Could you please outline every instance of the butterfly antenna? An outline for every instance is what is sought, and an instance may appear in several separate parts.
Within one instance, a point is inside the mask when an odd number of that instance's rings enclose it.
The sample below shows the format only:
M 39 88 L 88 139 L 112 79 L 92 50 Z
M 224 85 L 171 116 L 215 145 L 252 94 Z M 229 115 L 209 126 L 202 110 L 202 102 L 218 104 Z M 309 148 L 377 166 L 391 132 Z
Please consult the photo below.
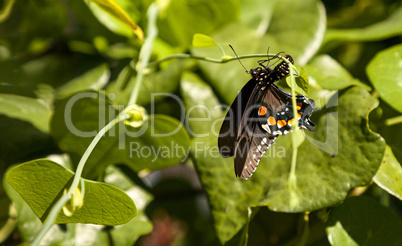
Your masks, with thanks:
M 268 57 L 267 62 L 267 67 L 269 67 L 270 60 L 269 55 L 269 51 L 270 47 L 268 47 L 267 50 L 267 59 Z
M 282 60 L 278 57 L 281 56 L 285 55 L 285 53 L 284 52 L 280 52 L 278 53 L 273 57 L 269 59 L 271 60 L 276 59 L 277 59 L 271 66 L 275 65 L 276 64 L 280 61 Z
M 242 63 L 238 56 L 233 47 L 229 44 L 229 46 L 232 50 L 240 63 L 243 68 L 245 69 L 246 73 L 250 73 L 249 72 Z

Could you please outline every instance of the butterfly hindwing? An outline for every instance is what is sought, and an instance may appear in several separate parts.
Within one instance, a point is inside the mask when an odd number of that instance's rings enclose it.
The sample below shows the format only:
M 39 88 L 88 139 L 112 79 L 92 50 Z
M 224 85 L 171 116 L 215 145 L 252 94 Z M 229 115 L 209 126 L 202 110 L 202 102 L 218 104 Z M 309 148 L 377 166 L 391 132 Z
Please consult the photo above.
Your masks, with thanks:
M 234 159 L 235 163 L 235 171 L 236 175 L 242 178 L 247 179 L 254 173 L 263 155 L 276 139 L 276 136 L 269 135 L 261 128 L 261 124 L 257 121 L 253 120 L 245 124 L 244 131 L 241 135 L 236 146 Z

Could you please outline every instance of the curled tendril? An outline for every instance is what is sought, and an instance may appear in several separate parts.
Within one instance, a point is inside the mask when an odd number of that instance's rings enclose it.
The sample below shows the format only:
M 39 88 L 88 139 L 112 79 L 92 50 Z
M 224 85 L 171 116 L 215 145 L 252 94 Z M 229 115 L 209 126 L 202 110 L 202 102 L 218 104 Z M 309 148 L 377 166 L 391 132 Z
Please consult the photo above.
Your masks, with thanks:
M 148 115 L 146 114 L 146 110 L 142 107 L 136 104 L 134 104 L 127 107 L 126 108 L 123 112 L 125 115 L 126 118 L 123 123 L 134 128 L 137 128 L 143 125 L 144 122 L 148 119 Z

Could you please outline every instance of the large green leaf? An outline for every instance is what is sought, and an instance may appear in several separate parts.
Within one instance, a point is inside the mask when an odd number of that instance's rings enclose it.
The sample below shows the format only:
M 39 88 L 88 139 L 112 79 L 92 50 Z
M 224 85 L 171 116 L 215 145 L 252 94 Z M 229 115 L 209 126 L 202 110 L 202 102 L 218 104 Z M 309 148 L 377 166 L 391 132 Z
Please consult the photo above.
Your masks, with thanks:
M 233 158 L 223 159 L 219 154 L 217 147 L 217 137 L 212 135 L 204 138 L 194 138 L 193 143 L 192 154 L 204 188 L 208 195 L 212 211 L 216 224 L 216 229 L 221 242 L 225 242 L 231 238 L 243 227 L 247 220 L 247 207 L 267 205 L 272 211 L 293 212 L 299 212 L 310 211 L 333 205 L 343 200 L 351 188 L 364 185 L 370 182 L 381 163 L 385 148 L 385 144 L 379 135 L 372 132 L 368 129 L 367 123 L 368 113 L 378 104 L 363 87 L 353 87 L 331 97 L 325 108 L 318 112 L 314 113 L 312 118 L 316 125 L 314 134 L 306 134 L 306 140 L 299 148 L 296 171 L 297 183 L 293 190 L 287 187 L 291 160 L 291 134 L 279 137 L 276 142 L 264 155 L 255 174 L 247 181 L 235 177 L 233 167 Z M 290 201 L 292 193 L 295 204 Z M 218 132 L 219 128 L 210 130 Z
M 169 6 L 163 14 L 158 23 L 160 37 L 173 45 L 181 44 L 180 45 L 189 47 L 191 45 L 193 36 L 196 33 L 210 34 L 214 31 L 231 22 L 236 19 L 239 11 L 239 5 L 237 0 L 226 0 L 218 1 L 210 0 L 189 2 L 184 0 L 176 0 L 174 1 L 170 1 Z
M 65 98 L 81 91 L 90 90 L 90 89 L 95 90 L 99 90 L 103 88 L 107 83 L 110 76 L 110 72 L 108 67 L 106 64 L 102 64 L 90 70 L 84 74 L 76 78 L 75 78 L 59 87 L 56 91 L 56 98 L 60 99 Z
M 46 219 L 51 208 L 63 193 L 64 189 L 68 189 L 74 174 L 69 170 L 52 161 L 44 159 L 38 159 L 17 166 L 9 170 L 6 175 L 6 180 L 21 196 L 28 204 L 36 215 L 42 222 Z M 87 180 L 83 180 L 85 185 L 85 192 L 83 206 L 74 212 L 73 216 L 67 217 L 61 210 L 56 220 L 56 223 L 86 223 L 108 225 L 117 225 L 127 223 L 137 214 L 137 210 L 133 201 L 128 195 L 121 190 L 111 185 L 104 183 Z
M 399 7 L 395 12 L 386 19 L 380 22 L 371 25 L 364 28 L 346 29 L 329 29 L 326 34 L 324 42 L 325 44 L 334 41 L 372 41 L 384 39 L 388 38 L 402 34 L 402 7 Z
M 401 236 L 402 232 L 402 222 L 397 215 L 381 205 L 376 201 L 367 197 L 349 197 L 343 204 L 331 211 L 327 224 L 327 229 L 328 239 L 332 245 L 402 245 L 402 240 Z
M 135 129 L 122 123 L 109 131 L 100 141 L 91 154 L 86 164 L 83 175 L 90 178 L 94 178 L 101 174 L 108 165 L 122 163 L 129 165 L 133 170 L 138 171 L 143 169 L 156 170 L 178 164 L 186 157 L 189 143 L 189 136 L 181 123 L 175 119 L 164 115 L 150 115 L 141 127 Z M 78 154 L 80 157 L 87 148 L 95 135 L 105 124 L 116 116 L 117 112 L 114 105 L 107 101 L 104 94 L 92 92 L 85 92 L 74 96 L 65 100 L 57 106 L 51 124 L 51 133 L 58 143 L 60 148 L 66 152 Z
M 367 67 L 367 73 L 373 85 L 380 95 L 383 100 L 393 107 L 396 111 L 402 112 L 402 100 L 400 100 L 400 95 L 402 95 L 402 72 L 401 68 L 402 60 L 402 45 L 397 45 L 392 47 L 378 53 L 369 64 Z M 402 10 L 401 13 L 402 16 Z
M 270 53 L 284 52 L 291 55 L 294 59 L 296 64 L 304 65 L 313 56 L 320 46 L 325 30 L 325 12 L 321 4 L 315 0 L 301 1 L 286 0 L 278 2 L 267 27 L 266 32 L 260 33 L 243 24 L 236 23 L 228 26 L 212 36 L 215 41 L 222 44 L 227 54 L 234 54 L 226 44 L 231 43 L 238 55 L 251 54 L 258 53 L 263 54 L 267 52 L 267 48 L 270 47 Z M 226 103 L 231 103 L 241 88 L 250 77 L 244 71 L 238 63 L 234 62 L 219 65 L 211 63 L 200 62 L 201 68 L 218 92 L 225 100 Z M 209 48 L 195 48 L 191 51 L 196 55 L 218 58 L 221 58 L 222 54 L 216 46 Z M 257 66 L 256 59 L 241 60 L 247 69 L 254 68 Z M 263 5 L 258 8 L 268 9 Z M 265 1 L 269 6 L 268 1 Z
M 215 96 L 213 91 L 210 86 L 209 86 L 198 77 L 194 74 L 188 72 L 183 75 L 180 86 L 182 96 L 187 116 L 186 118 L 187 124 L 187 129 L 191 135 L 195 137 L 209 135 L 210 133 L 212 124 L 218 119 L 222 116 L 222 112 L 221 107 L 218 106 L 219 102 Z
M 308 72 L 309 77 L 314 81 L 313 83 L 318 85 L 321 89 L 336 90 L 340 90 L 352 85 L 365 85 L 355 78 L 344 68 L 334 59 L 327 55 L 320 55 L 315 57 L 307 64 L 305 68 Z
M 383 161 L 379 169 L 374 178 L 374 182 L 382 188 L 391 194 L 402 200 L 402 168 L 401 166 L 393 154 L 391 148 L 387 146 L 384 157 Z
M 118 226 L 110 227 L 87 224 L 74 224 L 70 223 L 64 228 L 59 225 L 52 226 L 51 233 L 46 234 L 41 243 L 47 245 L 64 242 L 67 244 L 72 241 L 79 245 L 113 245 L 113 243 L 121 245 L 132 245 L 140 235 L 147 234 L 151 230 L 152 226 L 144 214 L 145 207 L 152 197 L 149 194 L 133 184 L 124 174 L 118 170 L 112 168 L 107 170 L 105 177 L 105 181 L 125 191 L 132 199 L 136 201 L 136 206 L 138 210 L 138 214 L 126 224 Z M 17 212 L 17 224 L 20 235 L 23 242 L 28 242 L 32 240 L 41 227 L 42 224 L 19 194 L 5 182 L 6 192 L 15 204 Z M 90 237 L 84 236 L 90 233 L 92 236 Z
M 0 94 L 0 114 L 3 114 L 9 117 L 19 119 L 28 122 L 32 124 L 38 129 L 44 132 L 49 132 L 50 110 L 44 102 L 40 100 L 33 98 L 16 95 L 8 94 Z

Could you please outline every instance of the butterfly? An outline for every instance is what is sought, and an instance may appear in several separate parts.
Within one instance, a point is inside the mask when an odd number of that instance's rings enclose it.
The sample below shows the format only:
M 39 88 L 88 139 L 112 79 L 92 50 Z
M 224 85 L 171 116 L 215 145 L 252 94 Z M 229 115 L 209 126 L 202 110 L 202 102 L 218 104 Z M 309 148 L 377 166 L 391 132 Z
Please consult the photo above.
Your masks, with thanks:
M 280 62 L 274 69 L 270 69 L 269 62 L 276 57 L 267 60 L 259 61 L 259 67 L 252 69 L 248 72 L 252 77 L 238 94 L 229 109 L 221 127 L 218 140 L 219 153 L 224 157 L 229 157 L 234 156 L 235 175 L 247 180 L 255 171 L 263 155 L 279 135 L 285 135 L 291 131 L 292 122 L 294 118 L 292 100 L 292 95 L 276 86 L 274 83 L 289 74 L 289 67 L 285 61 Z M 314 124 L 309 118 L 312 114 L 315 107 L 315 101 L 304 96 L 296 93 L 297 113 L 297 118 L 299 123 L 299 127 L 310 131 L 314 131 Z M 282 56 L 293 64 L 293 58 L 289 55 Z M 263 63 L 268 62 L 266 66 Z

